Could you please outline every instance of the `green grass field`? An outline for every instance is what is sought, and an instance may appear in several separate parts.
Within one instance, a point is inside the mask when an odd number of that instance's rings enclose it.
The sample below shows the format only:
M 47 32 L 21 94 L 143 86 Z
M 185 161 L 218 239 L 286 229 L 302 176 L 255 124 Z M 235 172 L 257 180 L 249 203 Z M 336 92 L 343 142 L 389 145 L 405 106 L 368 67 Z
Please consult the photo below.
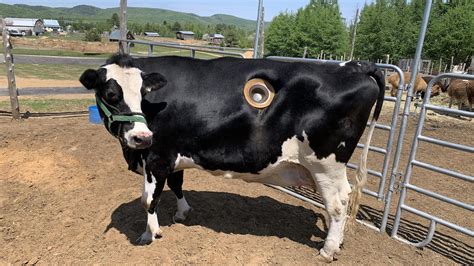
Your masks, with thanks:
M 49 64 L 40 65 L 38 64 L 15 64 L 15 75 L 19 77 L 28 78 L 48 79 L 65 80 L 77 80 L 83 72 L 87 69 L 91 68 L 95 69 L 98 66 L 90 65 L 92 66 L 84 65 L 71 65 Z M 4 68 L 4 64 L 2 64 L 3 69 Z
M 95 105 L 95 99 L 49 99 L 45 98 L 37 99 L 23 99 L 19 98 L 20 111 L 23 113 L 27 111 L 34 113 L 49 112 L 65 112 L 86 111 L 88 106 Z M 10 111 L 11 109 L 9 100 L 0 100 L 0 110 L 6 111 Z

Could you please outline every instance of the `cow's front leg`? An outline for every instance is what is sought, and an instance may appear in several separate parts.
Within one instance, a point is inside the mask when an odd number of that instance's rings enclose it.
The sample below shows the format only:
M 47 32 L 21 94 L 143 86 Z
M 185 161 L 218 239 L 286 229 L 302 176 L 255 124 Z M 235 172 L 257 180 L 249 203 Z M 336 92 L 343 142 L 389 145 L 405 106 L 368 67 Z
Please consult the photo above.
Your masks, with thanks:
M 351 188 L 348 182 L 346 172 L 346 167 L 341 163 L 333 163 L 322 166 L 325 170 L 313 172 L 314 179 L 318 189 L 323 199 L 329 218 L 329 230 L 322 249 L 320 249 L 320 255 L 327 261 L 332 261 L 334 256 L 340 252 L 340 244 L 342 244 L 345 224 L 347 217 L 347 211 L 349 200 L 349 193 L 351 192 Z
M 174 216 L 173 219 L 174 222 L 183 222 L 187 217 L 189 213 L 192 209 L 187 202 L 183 194 L 182 188 L 183 180 L 183 171 L 179 171 L 174 173 L 167 178 L 167 183 L 169 187 L 174 193 L 177 199 L 177 211 Z
M 140 244 L 148 244 L 152 242 L 157 238 L 161 237 L 161 230 L 159 226 L 158 217 L 157 218 L 156 208 L 160 198 L 162 190 L 163 190 L 166 178 L 160 175 L 156 176 L 153 175 L 148 167 L 144 164 L 144 186 L 141 201 L 142 205 L 145 209 L 147 213 L 147 223 L 146 230 L 140 237 L 137 241 Z

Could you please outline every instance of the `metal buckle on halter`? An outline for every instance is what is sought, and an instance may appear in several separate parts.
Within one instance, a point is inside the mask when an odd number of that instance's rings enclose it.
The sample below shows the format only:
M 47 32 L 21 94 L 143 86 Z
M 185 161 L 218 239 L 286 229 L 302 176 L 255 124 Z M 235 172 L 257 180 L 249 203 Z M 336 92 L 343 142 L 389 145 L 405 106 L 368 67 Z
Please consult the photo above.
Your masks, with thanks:
M 118 109 L 114 107 L 109 104 L 103 99 L 100 96 L 96 95 L 96 101 L 98 106 L 106 117 L 107 117 L 107 121 L 106 128 L 109 132 L 113 136 L 120 139 L 120 135 L 121 127 L 119 129 L 117 134 L 115 134 L 111 131 L 111 127 L 114 122 L 128 122 L 130 123 L 135 122 L 139 122 L 143 123 L 147 126 L 147 121 L 144 114 L 142 113 L 130 112 L 132 113 L 121 113 Z M 113 114 L 110 109 L 111 109 L 118 114 Z

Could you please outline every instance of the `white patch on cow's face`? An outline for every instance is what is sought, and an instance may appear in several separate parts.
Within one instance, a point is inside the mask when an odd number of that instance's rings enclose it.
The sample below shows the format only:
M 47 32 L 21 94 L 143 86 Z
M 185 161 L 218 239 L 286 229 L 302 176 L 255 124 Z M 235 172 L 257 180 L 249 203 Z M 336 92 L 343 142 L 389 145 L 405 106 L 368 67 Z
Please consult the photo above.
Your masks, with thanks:
M 106 80 L 113 79 L 119 84 L 122 89 L 124 102 L 129 108 L 131 112 L 138 113 L 142 113 L 141 106 L 142 97 L 141 90 L 143 82 L 140 69 L 136 68 L 125 68 L 121 67 L 116 64 L 112 64 L 102 67 L 107 70 Z M 127 145 L 132 148 L 136 148 L 140 144 L 136 142 L 136 137 L 142 137 L 151 138 L 152 134 L 146 124 L 139 122 L 133 122 L 133 128 L 125 132 L 123 137 L 127 141 Z

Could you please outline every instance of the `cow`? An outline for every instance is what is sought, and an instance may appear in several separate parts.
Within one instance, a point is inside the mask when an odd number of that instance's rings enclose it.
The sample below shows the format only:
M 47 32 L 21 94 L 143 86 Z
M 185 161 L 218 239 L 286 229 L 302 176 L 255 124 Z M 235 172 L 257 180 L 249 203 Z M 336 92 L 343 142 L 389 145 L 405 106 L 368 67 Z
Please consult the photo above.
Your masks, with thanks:
M 450 98 L 449 108 L 451 108 L 454 101 L 456 102 L 460 111 L 463 103 L 468 102 L 468 110 L 472 112 L 472 107 L 474 100 L 474 80 L 470 80 L 454 79 L 450 83 L 447 89 L 448 94 Z
M 417 74 L 416 77 L 413 91 L 415 94 L 420 93 L 423 99 L 426 91 L 427 85 L 428 82 L 426 82 L 421 74 Z M 395 74 L 390 75 L 387 80 L 391 85 L 392 87 L 390 93 L 392 97 L 396 96 L 400 78 L 398 73 L 393 73 Z M 431 97 L 439 95 L 442 88 L 442 87 L 441 83 L 433 85 Z M 410 80 L 411 76 L 411 72 L 404 72 L 404 78 L 406 85 Z
M 329 231 L 319 255 L 327 261 L 332 261 L 335 254 L 339 253 L 347 217 L 353 222 L 357 211 L 362 188 L 367 178 L 366 164 L 368 149 L 374 128 L 382 108 L 385 84 L 383 75 L 372 63 L 355 61 L 341 63 L 285 62 L 263 59 L 256 60 L 229 58 L 206 60 L 178 57 L 133 58 L 126 55 L 114 55 L 99 70 L 87 69 L 79 79 L 86 88 L 95 90 L 99 110 L 107 130 L 120 140 L 130 171 L 143 172 L 144 184 L 141 201 L 147 213 L 147 228 L 137 241 L 141 244 L 151 243 L 162 234 L 159 225 L 156 210 L 160 195 L 166 182 L 177 198 L 177 210 L 173 218 L 177 222 L 185 220 L 191 209 L 182 192 L 183 169 L 196 168 L 227 178 L 238 178 L 246 181 L 285 186 L 304 186 L 318 190 L 322 197 L 329 218 Z M 272 87 L 273 101 L 264 107 L 256 107 L 243 95 L 249 81 L 263 79 L 267 85 Z M 351 157 L 366 127 L 373 106 L 375 106 L 352 193 L 346 174 L 346 165 Z M 147 139 L 150 134 L 142 120 L 145 116 L 152 134 L 152 142 Z M 256 91 L 267 89 L 258 86 Z

